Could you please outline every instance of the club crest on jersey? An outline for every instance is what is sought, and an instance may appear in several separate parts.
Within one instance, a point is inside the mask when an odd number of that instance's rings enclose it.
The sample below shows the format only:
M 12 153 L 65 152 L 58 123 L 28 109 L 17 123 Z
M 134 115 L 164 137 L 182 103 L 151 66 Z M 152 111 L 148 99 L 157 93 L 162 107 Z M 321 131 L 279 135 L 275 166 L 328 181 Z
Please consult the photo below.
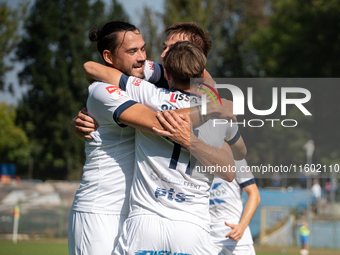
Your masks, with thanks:
M 118 99 L 122 97 L 126 96 L 126 92 L 115 86 L 110 86 L 106 87 L 106 89 L 111 95 L 114 99 Z
M 132 84 L 136 86 L 140 86 L 140 85 L 142 81 L 142 79 L 138 78 L 134 78 L 132 82 Z

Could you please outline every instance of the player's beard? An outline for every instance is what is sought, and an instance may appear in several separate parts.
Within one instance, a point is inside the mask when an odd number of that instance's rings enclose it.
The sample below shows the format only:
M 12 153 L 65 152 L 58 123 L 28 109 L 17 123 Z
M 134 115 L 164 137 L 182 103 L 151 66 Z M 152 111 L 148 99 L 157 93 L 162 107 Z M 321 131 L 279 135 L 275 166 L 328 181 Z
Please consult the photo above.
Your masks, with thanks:
M 144 74 L 144 66 L 145 62 L 137 62 L 139 63 L 135 63 L 132 67 L 131 71 L 131 75 L 139 78 L 144 79 L 145 75 Z M 141 70 L 137 70 L 136 68 L 141 68 Z

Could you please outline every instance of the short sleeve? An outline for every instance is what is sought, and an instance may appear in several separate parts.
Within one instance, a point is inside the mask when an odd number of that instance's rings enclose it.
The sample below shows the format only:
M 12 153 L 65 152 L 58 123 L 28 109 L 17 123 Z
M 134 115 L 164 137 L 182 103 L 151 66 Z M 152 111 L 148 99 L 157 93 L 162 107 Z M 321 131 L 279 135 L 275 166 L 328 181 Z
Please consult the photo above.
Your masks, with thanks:
M 238 161 L 235 160 L 234 163 L 235 161 L 236 170 L 237 170 L 235 178 L 236 182 L 243 188 L 251 184 L 255 183 L 254 175 L 252 173 L 245 159 Z
M 129 78 L 128 76 L 124 77 L 122 76 L 121 80 L 120 81 L 120 87 L 124 89 L 129 97 L 137 102 L 142 104 L 147 105 L 149 100 L 154 96 L 158 94 L 160 94 L 161 91 L 153 84 L 136 77 L 130 76 Z
M 238 125 L 234 124 L 232 125 L 228 125 L 228 128 L 226 133 L 225 140 L 229 145 L 232 145 L 236 143 L 240 137 L 241 136 L 238 127 Z
M 145 62 L 144 69 L 144 73 L 145 77 L 144 80 L 149 82 L 151 83 L 155 83 L 159 82 L 162 78 L 163 74 L 163 71 L 160 65 L 154 62 L 147 60 Z
M 108 84 L 100 82 L 94 82 L 89 88 L 89 94 L 87 102 L 87 106 L 89 115 L 95 119 L 99 125 L 116 123 L 121 126 L 125 126 L 117 121 L 121 113 L 131 106 L 137 103 L 128 96 L 126 92 L 115 86 Z

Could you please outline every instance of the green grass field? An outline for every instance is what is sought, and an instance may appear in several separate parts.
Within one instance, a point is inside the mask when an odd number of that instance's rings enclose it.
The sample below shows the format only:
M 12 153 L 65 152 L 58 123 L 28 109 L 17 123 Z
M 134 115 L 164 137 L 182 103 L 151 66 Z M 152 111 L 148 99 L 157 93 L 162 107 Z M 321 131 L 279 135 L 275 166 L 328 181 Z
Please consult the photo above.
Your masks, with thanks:
M 42 240 L 20 241 L 16 244 L 13 244 L 12 241 L 8 241 L 0 240 L 0 254 L 3 255 L 68 255 L 67 240 L 63 239 L 46 239 Z M 299 255 L 300 248 L 294 247 L 286 247 L 264 246 L 255 246 L 256 252 L 257 255 L 281 255 L 285 254 L 290 255 Z M 340 250 L 320 249 L 313 249 L 313 247 L 310 251 L 310 255 L 340 255 Z
M 3 255 L 69 255 L 68 251 L 67 240 L 55 240 L 45 239 L 47 240 L 27 241 L 19 241 L 16 245 L 11 241 L 0 241 L 0 254 Z

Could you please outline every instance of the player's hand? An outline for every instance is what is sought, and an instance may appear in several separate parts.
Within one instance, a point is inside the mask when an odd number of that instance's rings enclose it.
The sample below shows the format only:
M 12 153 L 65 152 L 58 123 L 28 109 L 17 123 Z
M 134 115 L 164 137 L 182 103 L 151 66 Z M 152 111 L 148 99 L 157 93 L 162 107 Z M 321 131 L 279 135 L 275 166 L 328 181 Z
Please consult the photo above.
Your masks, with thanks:
M 184 146 L 187 148 L 190 146 L 190 134 L 192 129 L 190 121 L 190 117 L 187 115 L 178 115 L 175 111 L 171 110 L 169 111 L 164 111 L 161 113 L 157 114 L 157 117 L 161 125 L 163 126 L 164 130 L 161 130 L 154 127 L 153 130 L 156 134 L 169 137 L 171 140 Z
M 233 102 L 224 98 L 221 99 L 222 105 L 218 102 L 217 106 L 218 108 L 218 117 L 222 119 L 231 120 L 234 122 L 237 122 L 237 118 L 236 117 L 233 113 Z
M 79 111 L 79 112 L 77 116 L 73 118 L 71 123 L 71 127 L 74 133 L 80 138 L 93 139 L 89 134 L 94 131 L 98 128 L 98 125 L 95 120 L 90 117 L 87 112 L 87 108 L 86 107 Z
M 230 238 L 237 242 L 242 238 L 244 232 L 246 227 L 243 226 L 239 224 L 230 224 L 226 222 L 225 221 L 225 225 L 231 228 L 233 230 L 225 236 L 227 237 L 225 238 Z

